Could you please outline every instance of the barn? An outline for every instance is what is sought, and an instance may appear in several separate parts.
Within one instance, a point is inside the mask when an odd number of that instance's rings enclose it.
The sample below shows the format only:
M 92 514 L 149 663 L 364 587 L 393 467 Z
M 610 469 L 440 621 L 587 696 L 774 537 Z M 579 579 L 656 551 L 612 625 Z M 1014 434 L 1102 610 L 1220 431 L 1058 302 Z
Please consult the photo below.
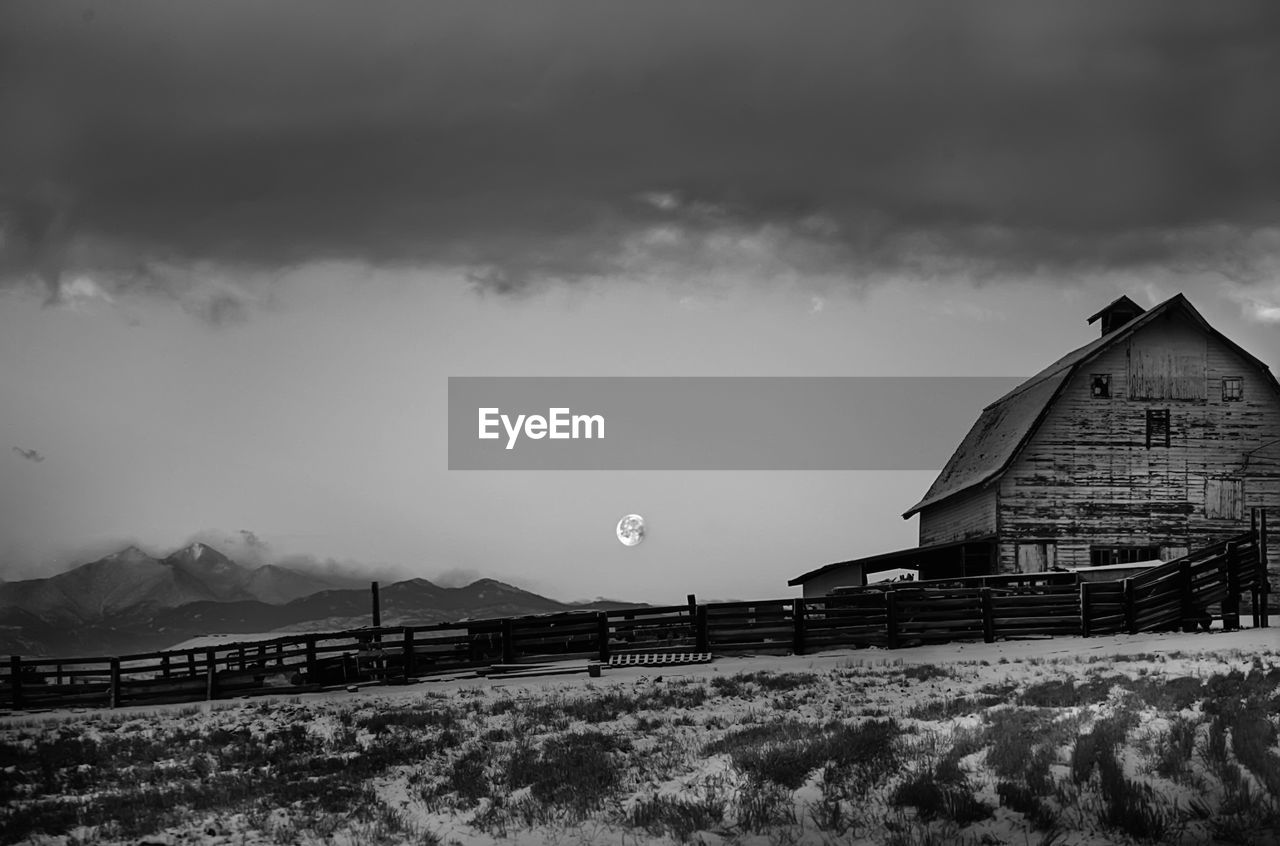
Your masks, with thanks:
M 986 407 L 922 498 L 901 516 L 919 515 L 918 547 L 828 564 L 788 581 L 809 596 L 823 596 L 838 586 L 863 584 L 870 572 L 915 566 L 923 579 L 1039 571 L 1057 567 L 1107 566 L 1155 559 L 1168 560 L 1248 530 L 1255 508 L 1280 515 L 1280 384 L 1264 363 L 1211 326 L 1181 293 L 1147 310 L 1123 296 L 1086 319 L 1100 328 L 1100 336 L 1057 360 Z M 1280 544 L 1270 545 L 1269 573 L 1280 571 Z

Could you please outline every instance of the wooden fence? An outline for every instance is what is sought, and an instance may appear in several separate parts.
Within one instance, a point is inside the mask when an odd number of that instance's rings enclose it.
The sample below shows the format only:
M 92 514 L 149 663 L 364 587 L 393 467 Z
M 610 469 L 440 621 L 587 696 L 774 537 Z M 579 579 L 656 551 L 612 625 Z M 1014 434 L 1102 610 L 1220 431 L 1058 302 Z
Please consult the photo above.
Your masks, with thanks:
M 828 597 L 699 604 L 692 595 L 685 605 L 546 615 L 282 636 L 270 640 L 112 657 L 66 658 L 11 658 L 0 679 L 13 710 L 76 706 L 120 706 L 317 690 L 361 682 L 404 683 L 431 675 L 477 670 L 497 665 L 565 659 L 608 660 L 611 655 L 682 652 L 742 653 L 770 652 L 799 654 L 836 647 L 899 647 L 951 641 L 1062 635 L 1094 635 L 1193 627 L 1204 622 L 1209 605 L 1218 605 L 1225 627 L 1238 627 L 1240 593 L 1252 593 L 1254 626 L 1266 626 L 1266 526 L 1264 514 L 1252 531 L 1115 583 L 1082 581 L 1073 573 L 1055 572 L 894 583 L 841 590 Z

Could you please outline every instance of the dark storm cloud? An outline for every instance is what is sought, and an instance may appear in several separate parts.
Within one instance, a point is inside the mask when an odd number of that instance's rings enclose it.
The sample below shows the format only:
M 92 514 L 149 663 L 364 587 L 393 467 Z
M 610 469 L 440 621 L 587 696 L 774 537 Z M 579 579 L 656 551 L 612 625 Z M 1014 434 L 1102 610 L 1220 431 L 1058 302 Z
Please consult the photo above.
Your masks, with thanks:
M 24 459 L 37 463 L 43 462 L 46 459 L 44 455 L 33 449 L 29 449 L 13 446 L 12 451 L 19 456 Z
M 480 286 L 509 292 L 533 277 L 614 271 L 651 250 L 676 263 L 713 250 L 716 233 L 766 238 L 792 266 L 932 269 L 932 257 L 953 257 L 978 271 L 1028 267 L 1235 260 L 1245 280 L 1254 272 L 1247 245 L 1280 217 L 1280 6 L 1272 2 L 1207 4 L 929 3 L 402 3 L 272 2 L 55 4 L 31 1 L 0 8 L 0 202 L 3 206 L 0 270 L 8 279 L 41 277 L 56 300 L 61 271 L 90 269 L 163 290 L 151 265 L 201 262 L 269 269 L 325 257 L 394 264 L 435 261 L 466 265 Z M 206 300 L 212 321 L 237 320 L 241 305 L 231 296 Z M 662 224 L 677 235 L 654 244 L 637 236 Z

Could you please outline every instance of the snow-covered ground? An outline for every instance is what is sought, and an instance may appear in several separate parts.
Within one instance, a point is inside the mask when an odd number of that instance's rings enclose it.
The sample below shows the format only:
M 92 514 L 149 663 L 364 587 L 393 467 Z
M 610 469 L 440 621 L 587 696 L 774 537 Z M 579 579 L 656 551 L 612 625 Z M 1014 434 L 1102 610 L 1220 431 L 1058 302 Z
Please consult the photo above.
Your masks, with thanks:
M 0 842 L 260 843 L 291 842 L 521 844 L 558 843 L 1043 843 L 1204 842 L 1275 843 L 1280 777 L 1280 628 L 1201 634 L 1162 634 L 950 644 L 897 650 L 839 650 L 804 656 L 734 656 L 699 665 L 607 669 L 601 679 L 581 675 L 423 681 L 411 686 L 103 711 L 82 710 L 0 716 Z M 1117 730 L 1121 739 L 1112 753 L 1105 739 Z M 1248 730 L 1256 748 L 1236 748 Z

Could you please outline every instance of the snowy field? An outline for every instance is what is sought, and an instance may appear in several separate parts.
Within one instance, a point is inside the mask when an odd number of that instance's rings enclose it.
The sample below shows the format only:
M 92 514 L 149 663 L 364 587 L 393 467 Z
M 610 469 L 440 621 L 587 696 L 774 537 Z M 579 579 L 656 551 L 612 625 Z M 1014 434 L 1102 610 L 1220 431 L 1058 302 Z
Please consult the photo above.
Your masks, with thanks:
M 1203 634 L 1168 634 L 953 644 L 897 650 L 842 650 L 801 657 L 727 657 L 706 665 L 605 670 L 604 675 L 428 681 L 411 686 L 131 709 L 0 716 L 0 843 L 622 844 L 627 843 L 939 844 L 1280 843 L 1280 629 Z

